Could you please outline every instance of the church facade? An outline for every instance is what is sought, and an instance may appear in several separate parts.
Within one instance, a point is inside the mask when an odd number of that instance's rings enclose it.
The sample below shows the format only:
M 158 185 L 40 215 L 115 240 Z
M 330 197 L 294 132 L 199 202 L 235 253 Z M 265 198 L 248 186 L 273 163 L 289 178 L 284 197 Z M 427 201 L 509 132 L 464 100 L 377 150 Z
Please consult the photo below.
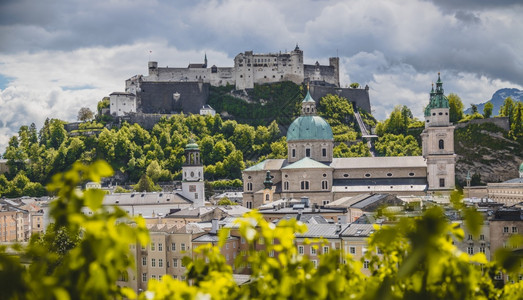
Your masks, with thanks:
M 306 196 L 311 204 L 324 205 L 345 197 L 350 197 L 363 193 L 389 193 L 399 195 L 413 195 L 420 196 L 435 192 L 446 193 L 454 189 L 455 158 L 453 140 L 454 127 L 449 120 L 449 105 L 443 89 L 443 84 L 438 74 L 436 90 L 432 89 L 429 103 L 425 112 L 425 128 L 422 134 L 423 155 L 406 157 L 371 157 L 333 158 L 334 139 L 331 128 L 327 122 L 317 114 L 315 102 L 308 91 L 302 103 L 301 115 L 290 126 L 287 134 L 288 154 L 287 159 L 267 159 L 243 171 L 242 177 L 244 184 L 243 205 L 249 208 L 255 208 L 278 199 L 299 199 Z

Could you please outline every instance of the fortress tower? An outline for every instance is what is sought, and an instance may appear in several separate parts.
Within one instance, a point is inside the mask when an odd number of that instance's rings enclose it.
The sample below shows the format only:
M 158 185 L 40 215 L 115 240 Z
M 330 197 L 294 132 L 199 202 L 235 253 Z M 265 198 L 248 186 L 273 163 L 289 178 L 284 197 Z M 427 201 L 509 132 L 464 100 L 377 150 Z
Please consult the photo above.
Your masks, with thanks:
M 438 72 L 438 79 L 436 83 L 436 91 L 433 86 L 430 95 L 430 101 L 425 110 L 425 128 L 422 134 L 422 140 L 423 156 L 427 161 L 427 172 L 428 190 L 433 191 L 448 191 L 454 189 L 455 185 L 455 166 L 456 156 L 454 152 L 454 127 L 449 120 L 449 101 L 444 94 L 443 85 Z

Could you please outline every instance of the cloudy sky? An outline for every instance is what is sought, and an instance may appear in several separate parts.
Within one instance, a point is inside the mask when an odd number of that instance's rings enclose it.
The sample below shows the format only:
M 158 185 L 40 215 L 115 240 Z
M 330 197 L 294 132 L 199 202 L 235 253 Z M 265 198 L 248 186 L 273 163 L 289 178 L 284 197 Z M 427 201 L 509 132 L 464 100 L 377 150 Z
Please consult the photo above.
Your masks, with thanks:
M 423 106 L 427 103 L 431 82 L 437 80 L 437 71 L 441 72 L 446 93 L 457 93 L 466 105 L 487 101 L 497 89 L 508 87 L 523 88 L 523 5 L 517 0 L 432 0 L 324 0 L 261 0 L 251 1 L 229 0 L 217 1 L 181 0 L 1 0 L 0 5 L 0 153 L 4 152 L 8 139 L 22 126 L 34 122 L 39 129 L 47 116 L 75 122 L 79 108 L 85 106 L 95 110 L 98 100 L 114 91 L 124 91 L 124 80 L 136 74 L 146 74 L 148 59 L 159 61 L 160 66 L 185 66 L 190 62 L 201 62 L 205 52 L 211 65 L 232 66 L 235 54 L 248 50 L 259 53 L 292 50 L 297 42 L 304 53 L 305 63 L 328 64 L 328 57 L 339 55 L 342 86 L 355 82 L 370 86 L 371 104 L 376 117 L 383 120 L 396 104 L 408 105 L 416 116 L 421 116 Z

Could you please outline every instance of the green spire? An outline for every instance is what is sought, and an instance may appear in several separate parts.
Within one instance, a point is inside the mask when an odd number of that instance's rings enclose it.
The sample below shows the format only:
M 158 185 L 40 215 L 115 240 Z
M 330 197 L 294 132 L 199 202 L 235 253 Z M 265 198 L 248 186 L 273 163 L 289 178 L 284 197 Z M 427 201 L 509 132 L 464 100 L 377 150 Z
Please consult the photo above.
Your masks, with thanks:
M 196 143 L 193 138 L 190 138 L 189 142 L 188 143 L 185 148 L 185 150 L 199 150 L 199 148 L 197 144 Z
M 430 110 L 432 109 L 445 108 L 449 108 L 449 102 L 447 98 L 444 94 L 443 83 L 440 78 L 440 74 L 438 71 L 438 79 L 436 83 L 436 89 L 434 92 L 434 88 L 432 85 L 432 89 L 430 93 L 430 99 L 429 103 L 425 109 L 425 116 L 430 116 L 431 114 Z

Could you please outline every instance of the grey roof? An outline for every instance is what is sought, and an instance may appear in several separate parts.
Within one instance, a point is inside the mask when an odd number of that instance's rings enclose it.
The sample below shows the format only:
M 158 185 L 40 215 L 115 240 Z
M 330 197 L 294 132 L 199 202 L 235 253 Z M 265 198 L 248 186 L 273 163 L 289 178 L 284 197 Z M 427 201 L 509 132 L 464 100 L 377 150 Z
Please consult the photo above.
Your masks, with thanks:
M 339 238 L 340 233 L 342 233 L 350 224 L 306 224 L 308 230 L 304 233 L 300 233 L 296 234 L 296 238 Z
M 414 192 L 425 191 L 427 188 L 427 178 L 376 178 L 372 179 L 333 179 L 333 186 L 332 190 L 336 192 L 357 192 L 361 193 L 366 192 L 382 192 L 409 191 Z
M 355 224 L 353 223 L 345 229 L 341 234 L 342 237 L 351 237 L 370 236 L 371 233 L 375 231 L 374 226 L 373 224 Z
M 317 208 L 313 210 L 313 208 L 306 208 L 297 210 L 292 207 L 284 207 L 286 208 L 274 209 L 276 208 L 260 209 L 259 207 L 259 212 L 262 214 L 280 214 L 284 215 L 291 214 L 296 214 L 300 211 L 304 216 L 304 214 L 308 214 L 331 213 L 342 213 L 347 210 L 346 209 L 340 208 L 327 208 L 325 207 Z
M 390 194 L 375 194 L 370 196 L 365 199 L 358 202 L 352 205 L 351 204 L 351 208 L 358 208 L 362 209 L 370 207 L 368 206 L 379 204 L 380 202 L 384 204 L 386 200 L 389 204 L 402 205 L 403 201 Z
M 515 178 L 502 182 L 505 183 L 523 183 L 523 178 Z
M 327 220 L 322 216 L 318 214 L 308 214 L 304 215 L 300 214 L 287 214 L 277 221 L 286 220 L 296 219 L 303 223 L 310 224 L 329 224 L 329 221 Z
M 106 205 L 140 205 L 175 204 L 192 204 L 192 202 L 180 194 L 176 192 L 163 192 L 153 193 L 144 192 L 140 193 L 119 193 L 109 194 L 104 197 L 103 204 Z
M 240 205 L 228 205 L 226 206 L 212 206 L 198 207 L 196 208 L 192 207 L 186 208 L 174 213 L 170 214 L 167 218 L 181 218 L 185 217 L 194 218 L 202 217 L 208 214 L 212 213 L 216 210 L 220 210 L 225 213 L 229 216 L 236 217 L 240 217 L 251 210 Z
M 244 170 L 245 171 L 258 171 L 265 170 L 263 171 L 270 170 L 279 170 L 283 167 L 287 165 L 287 160 L 285 159 L 267 159 L 259 163 Z
M 365 194 L 360 194 L 356 196 L 352 197 L 343 197 L 324 206 L 329 207 L 345 207 L 345 208 L 349 207 L 353 204 L 358 202 L 372 195 L 369 193 L 363 193 Z
M 198 237 L 192 240 L 194 242 L 218 242 L 219 240 L 219 236 L 215 234 L 209 234 L 209 233 Z M 240 239 L 238 237 L 230 236 L 226 239 L 229 240 L 236 240 Z
M 312 168 L 319 169 L 331 169 L 332 167 L 323 163 L 315 161 L 315 160 L 308 157 L 307 157 L 302 158 L 302 159 L 282 168 L 282 169 L 286 170 L 293 169 L 314 169 Z
M 399 168 L 427 167 L 426 160 L 421 156 L 404 156 L 400 157 L 360 157 L 338 158 L 334 158 L 330 166 L 336 169 L 365 169 L 378 168 L 382 169 Z
M 148 224 L 146 225 L 150 233 L 158 232 L 173 233 L 181 233 L 183 234 L 186 233 L 188 234 L 201 233 L 205 231 L 203 230 L 197 226 L 191 226 L 191 224 L 188 224 L 182 227 L 177 227 L 176 225 L 172 224 Z

